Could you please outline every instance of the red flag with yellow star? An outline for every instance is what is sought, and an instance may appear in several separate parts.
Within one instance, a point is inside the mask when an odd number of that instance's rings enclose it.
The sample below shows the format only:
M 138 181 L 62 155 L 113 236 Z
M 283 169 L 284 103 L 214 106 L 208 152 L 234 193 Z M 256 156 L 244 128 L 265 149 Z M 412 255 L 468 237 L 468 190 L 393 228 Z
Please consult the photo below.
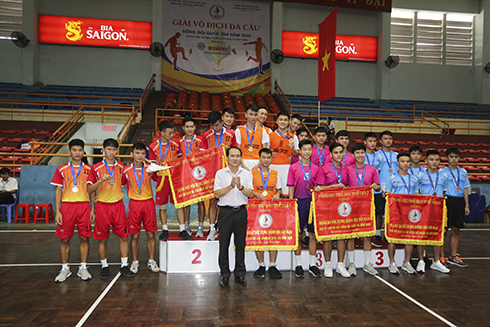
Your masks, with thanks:
M 335 42 L 336 36 L 337 14 L 337 6 L 332 12 L 319 26 L 319 51 L 318 74 L 318 97 L 319 101 L 325 101 L 335 96 Z

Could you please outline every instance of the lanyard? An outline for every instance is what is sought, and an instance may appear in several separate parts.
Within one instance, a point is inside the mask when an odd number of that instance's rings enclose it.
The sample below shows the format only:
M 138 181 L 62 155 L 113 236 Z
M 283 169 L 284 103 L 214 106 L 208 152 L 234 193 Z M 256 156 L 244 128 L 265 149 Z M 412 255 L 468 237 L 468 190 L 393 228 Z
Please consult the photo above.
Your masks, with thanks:
M 287 134 L 289 133 L 288 132 L 287 130 L 286 135 L 282 134 L 279 130 L 276 130 L 276 134 L 277 133 L 284 138 L 288 139 L 288 141 L 291 137 L 290 138 Z
M 248 127 L 246 124 L 245 127 L 244 125 L 247 134 L 247 138 L 249 142 L 250 147 L 251 146 L 253 141 L 256 128 L 256 125 L 254 125 L 254 128 L 251 139 L 250 137 Z
M 411 194 L 410 188 L 411 186 L 411 176 L 412 175 L 408 174 L 408 187 L 407 184 L 403 178 L 402 175 L 398 174 L 404 185 L 407 190 L 408 194 Z
M 159 140 L 159 151 L 161 162 L 163 163 L 167 154 L 169 147 L 169 142 L 166 143 L 165 152 L 164 150 L 163 159 L 162 156 L 162 143 L 160 138 Z
M 366 156 L 367 162 L 370 166 L 371 165 L 370 158 L 369 160 L 369 155 L 366 151 Z
M 142 166 L 141 175 L 141 179 L 138 178 L 138 176 L 136 168 L 133 163 L 132 165 L 135 177 L 135 178 L 137 182 L 138 189 L 141 189 L 142 184 L 144 176 L 144 168 L 145 166 L 143 161 Z
M 417 175 L 415 175 L 412 167 L 409 167 L 409 169 L 412 175 L 418 176 L 419 175 L 421 171 L 421 167 L 418 168 L 418 170 Z
M 220 138 L 218 140 L 217 134 L 213 129 L 213 132 L 215 140 L 215 145 L 216 147 L 222 144 L 223 137 L 224 133 L 224 127 L 222 127 L 222 130 L 220 134 Z
M 348 152 L 346 151 L 343 157 L 342 164 L 343 165 L 345 165 L 345 163 Z
M 77 175 L 75 177 L 75 173 L 73 165 L 70 163 L 71 170 L 73 178 L 73 182 L 74 186 L 77 186 L 77 180 L 79 176 L 83 166 L 83 162 L 81 162 Z M 107 165 L 106 166 L 107 168 Z
M 299 160 L 301 166 L 304 178 L 304 179 L 308 185 L 311 175 L 311 163 L 310 161 L 309 167 L 310 169 L 308 173 L 306 173 L 304 166 L 300 158 L 300 162 Z
M 439 178 L 439 170 L 436 174 L 436 180 L 435 185 L 433 182 L 430 174 L 428 170 L 426 172 L 429 178 L 432 188 L 433 188 L 434 192 L 437 192 L 437 190 L 436 190 Z
M 333 167 L 335 175 L 336 178 L 338 183 L 342 183 L 343 165 L 341 165 L 340 170 L 340 176 L 338 173 L 336 168 L 332 162 L 331 165 Z
M 356 167 L 357 172 L 356 177 L 358 182 L 358 186 L 363 186 L 364 177 L 365 177 L 366 166 L 363 167 L 362 177 L 360 179 L 359 176 L 360 176 L 358 168 Z
M 321 152 L 321 154 L 319 148 L 316 144 L 315 147 L 317 151 L 319 159 L 320 165 L 324 165 L 323 164 L 325 149 L 325 145 L 323 148 Z
M 184 135 L 183 139 L 185 150 L 186 155 L 189 155 L 190 154 L 192 150 L 192 146 L 195 138 L 196 136 L 197 135 L 193 135 L 192 140 L 191 138 L 189 149 L 187 147 L 187 141 L 185 136 Z
M 116 166 L 116 162 L 115 160 L 114 165 L 112 171 L 110 171 L 109 167 L 105 159 L 103 159 L 103 161 L 107 171 L 112 178 L 114 178 L 115 166 Z
M 259 168 L 261 175 L 263 187 L 263 190 L 266 191 L 267 189 L 267 187 L 269 182 L 270 174 L 270 170 L 267 171 L 267 179 L 265 182 L 264 179 L 263 172 L 261 167 L 259 167 Z
M 388 158 L 385 151 L 383 150 L 380 151 L 384 154 L 384 155 L 388 165 L 389 169 L 392 170 L 391 163 L 392 165 L 392 153 L 394 152 L 390 151 L 390 158 L 388 162 Z
M 459 188 L 460 178 L 460 171 L 457 167 L 456 171 L 457 169 L 457 173 L 458 177 L 456 182 L 456 179 L 453 173 L 451 168 L 448 167 L 448 169 L 450 172 L 453 178 L 453 183 L 454 181 L 455 187 L 456 185 L 458 189 Z M 459 193 L 459 190 L 458 191 Z

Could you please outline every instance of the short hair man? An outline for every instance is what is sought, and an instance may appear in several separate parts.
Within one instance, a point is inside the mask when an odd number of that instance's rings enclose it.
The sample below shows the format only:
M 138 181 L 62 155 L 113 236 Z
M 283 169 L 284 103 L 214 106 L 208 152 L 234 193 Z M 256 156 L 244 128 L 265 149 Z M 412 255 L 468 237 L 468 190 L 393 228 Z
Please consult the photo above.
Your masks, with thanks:
M 223 109 L 222 114 L 223 126 L 230 130 L 232 130 L 233 125 L 235 118 L 235 110 L 232 108 L 228 107 Z
M 10 204 L 14 203 L 16 199 L 16 195 L 18 188 L 18 183 L 17 179 L 10 177 L 10 169 L 6 167 L 0 168 L 0 204 Z
M 344 165 L 347 167 L 351 166 L 355 164 L 355 160 L 354 157 L 351 152 L 348 151 L 348 146 L 350 142 L 350 133 L 345 130 L 341 130 L 336 133 L 335 138 L 335 142 L 340 144 L 342 145 L 344 150 L 343 149 L 342 165 Z M 329 157 L 327 161 L 327 162 L 331 162 L 333 158 Z

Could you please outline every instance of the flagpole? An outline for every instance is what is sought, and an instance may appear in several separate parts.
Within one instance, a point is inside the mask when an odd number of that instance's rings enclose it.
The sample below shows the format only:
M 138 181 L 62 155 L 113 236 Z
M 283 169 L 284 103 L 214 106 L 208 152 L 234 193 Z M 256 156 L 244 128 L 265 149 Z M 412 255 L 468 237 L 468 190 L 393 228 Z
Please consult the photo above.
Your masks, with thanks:
M 320 124 L 320 101 L 318 101 L 318 127 Z

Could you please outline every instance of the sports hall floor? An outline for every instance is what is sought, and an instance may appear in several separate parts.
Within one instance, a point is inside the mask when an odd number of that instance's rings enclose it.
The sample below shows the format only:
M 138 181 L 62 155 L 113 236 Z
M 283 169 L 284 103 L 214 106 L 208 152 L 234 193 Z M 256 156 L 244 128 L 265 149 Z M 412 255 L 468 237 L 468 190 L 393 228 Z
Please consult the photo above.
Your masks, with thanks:
M 425 274 L 412 276 L 404 273 L 398 276 L 390 275 L 386 269 L 379 269 L 379 279 L 359 271 L 357 277 L 345 279 L 336 274 L 333 279 L 315 278 L 308 274 L 302 279 L 296 278 L 292 272 L 283 271 L 283 278 L 278 280 L 254 279 L 251 272 L 247 274 L 248 287 L 236 286 L 232 278 L 228 287 L 220 289 L 218 273 L 196 274 L 176 274 L 152 273 L 143 267 L 134 279 L 126 279 L 117 275 L 118 265 L 111 266 L 113 280 L 100 280 L 96 241 L 90 240 L 89 270 L 94 278 L 86 283 L 76 276 L 78 257 L 78 241 L 73 239 L 71 257 L 72 276 L 59 285 L 53 281 L 59 270 L 59 241 L 54 235 L 54 225 L 12 224 L 0 223 L 0 326 L 384 326 L 490 326 L 490 228 L 485 225 L 471 225 L 461 232 L 460 254 L 470 268 L 451 267 L 451 273 L 446 275 L 428 270 Z M 116 264 L 119 260 L 117 238 L 110 236 L 108 261 Z M 146 263 L 145 246 L 140 246 L 140 263 Z M 141 245 L 146 244 L 146 238 L 141 234 Z

